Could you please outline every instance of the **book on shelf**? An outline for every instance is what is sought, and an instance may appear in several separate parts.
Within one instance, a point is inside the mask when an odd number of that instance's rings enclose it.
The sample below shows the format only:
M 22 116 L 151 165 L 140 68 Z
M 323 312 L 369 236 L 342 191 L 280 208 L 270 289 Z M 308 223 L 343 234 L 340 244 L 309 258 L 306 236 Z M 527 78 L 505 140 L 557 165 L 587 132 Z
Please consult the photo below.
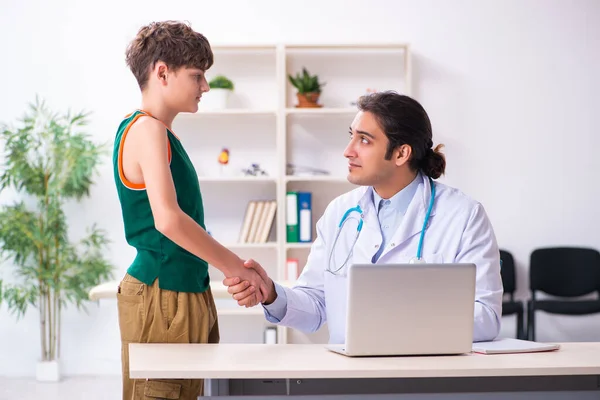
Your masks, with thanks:
M 239 243 L 266 243 L 272 228 L 275 217 L 277 205 L 276 200 L 253 200 L 248 203 L 239 238 Z

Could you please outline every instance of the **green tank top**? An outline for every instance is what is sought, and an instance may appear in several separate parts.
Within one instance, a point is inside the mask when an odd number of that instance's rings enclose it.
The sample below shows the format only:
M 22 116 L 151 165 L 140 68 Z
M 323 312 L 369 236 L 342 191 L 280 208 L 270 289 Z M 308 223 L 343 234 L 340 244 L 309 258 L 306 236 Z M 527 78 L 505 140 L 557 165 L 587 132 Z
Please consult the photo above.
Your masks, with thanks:
M 122 168 L 122 151 L 128 130 L 139 117 L 151 115 L 143 111 L 136 111 L 128 116 L 121 122 L 116 135 L 113 152 L 113 161 L 114 177 L 121 206 L 126 241 L 137 250 L 137 255 L 126 272 L 149 286 L 158 278 L 160 288 L 180 292 L 205 292 L 209 286 L 208 263 L 174 243 L 156 229 L 149 201 L 144 184 L 134 184 L 125 178 Z M 170 168 L 180 209 L 205 229 L 203 205 L 197 173 L 181 143 L 174 133 L 167 129 Z

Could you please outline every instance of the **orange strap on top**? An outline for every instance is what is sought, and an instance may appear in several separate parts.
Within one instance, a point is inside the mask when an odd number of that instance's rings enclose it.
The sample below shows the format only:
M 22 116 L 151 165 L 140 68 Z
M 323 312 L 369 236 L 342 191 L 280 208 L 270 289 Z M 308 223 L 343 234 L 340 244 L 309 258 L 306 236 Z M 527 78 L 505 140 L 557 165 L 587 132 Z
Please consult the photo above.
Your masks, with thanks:
M 152 115 L 144 111 L 140 110 L 141 113 L 135 116 L 129 123 L 122 134 L 119 146 L 118 157 L 118 170 L 120 178 L 122 182 L 127 188 L 135 190 L 143 190 L 146 188 L 144 183 L 134 183 L 129 181 L 125 176 L 123 169 L 123 155 L 124 143 L 129 130 L 133 125 L 140 117 L 147 116 L 154 118 Z M 168 160 L 170 164 L 172 156 L 170 143 L 167 136 Z M 163 123 L 163 124 L 168 131 L 168 127 Z M 163 122 L 155 118 L 158 121 L 162 123 Z M 130 116 L 131 114 L 127 115 Z
M 153 115 L 145 110 L 139 109 L 138 111 L 147 115 L 153 118 L 158 121 L 170 132 L 179 140 L 180 140 L 178 136 L 174 133 L 172 129 L 171 129 L 161 120 L 157 118 Z M 130 113 L 129 115 L 131 115 Z

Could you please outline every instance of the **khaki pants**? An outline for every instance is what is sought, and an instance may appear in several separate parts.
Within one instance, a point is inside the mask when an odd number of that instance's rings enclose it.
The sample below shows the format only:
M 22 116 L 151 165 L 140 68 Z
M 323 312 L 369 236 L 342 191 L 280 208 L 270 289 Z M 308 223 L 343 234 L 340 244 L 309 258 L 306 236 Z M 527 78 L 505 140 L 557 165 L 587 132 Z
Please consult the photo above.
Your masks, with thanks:
M 158 287 L 158 279 L 150 286 L 144 284 L 127 273 L 120 283 L 117 296 L 117 301 L 122 347 L 121 352 L 122 358 L 123 400 L 148 400 L 165 399 L 194 400 L 203 393 L 203 380 L 182 379 L 172 380 L 161 379 L 155 380 L 129 379 L 129 343 L 219 343 L 219 333 L 216 309 L 210 288 L 205 293 L 186 293 L 163 290 Z

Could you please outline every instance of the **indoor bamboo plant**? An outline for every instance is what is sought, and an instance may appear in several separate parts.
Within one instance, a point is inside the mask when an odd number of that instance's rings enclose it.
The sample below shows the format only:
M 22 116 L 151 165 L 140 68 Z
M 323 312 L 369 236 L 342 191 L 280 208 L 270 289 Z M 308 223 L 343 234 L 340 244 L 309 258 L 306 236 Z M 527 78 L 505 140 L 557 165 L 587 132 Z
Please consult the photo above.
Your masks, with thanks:
M 0 206 L 0 262 L 4 273 L 11 264 L 15 279 L 8 280 L 0 273 L 0 299 L 19 320 L 31 305 L 39 310 L 40 324 L 41 356 L 37 371 L 38 380 L 59 380 L 61 311 L 70 303 L 82 309 L 89 288 L 112 277 L 112 266 L 105 258 L 107 242 L 104 232 L 93 225 L 79 243 L 72 243 L 68 237 L 69 225 L 64 207 L 67 201 L 80 200 L 89 195 L 92 179 L 105 152 L 102 145 L 96 144 L 80 129 L 88 123 L 87 114 L 58 114 L 50 112 L 43 102 L 36 99 L 17 127 L 3 126 L 0 130 L 0 148 L 4 150 L 0 168 L 0 193 L 10 188 L 16 191 L 17 201 Z

